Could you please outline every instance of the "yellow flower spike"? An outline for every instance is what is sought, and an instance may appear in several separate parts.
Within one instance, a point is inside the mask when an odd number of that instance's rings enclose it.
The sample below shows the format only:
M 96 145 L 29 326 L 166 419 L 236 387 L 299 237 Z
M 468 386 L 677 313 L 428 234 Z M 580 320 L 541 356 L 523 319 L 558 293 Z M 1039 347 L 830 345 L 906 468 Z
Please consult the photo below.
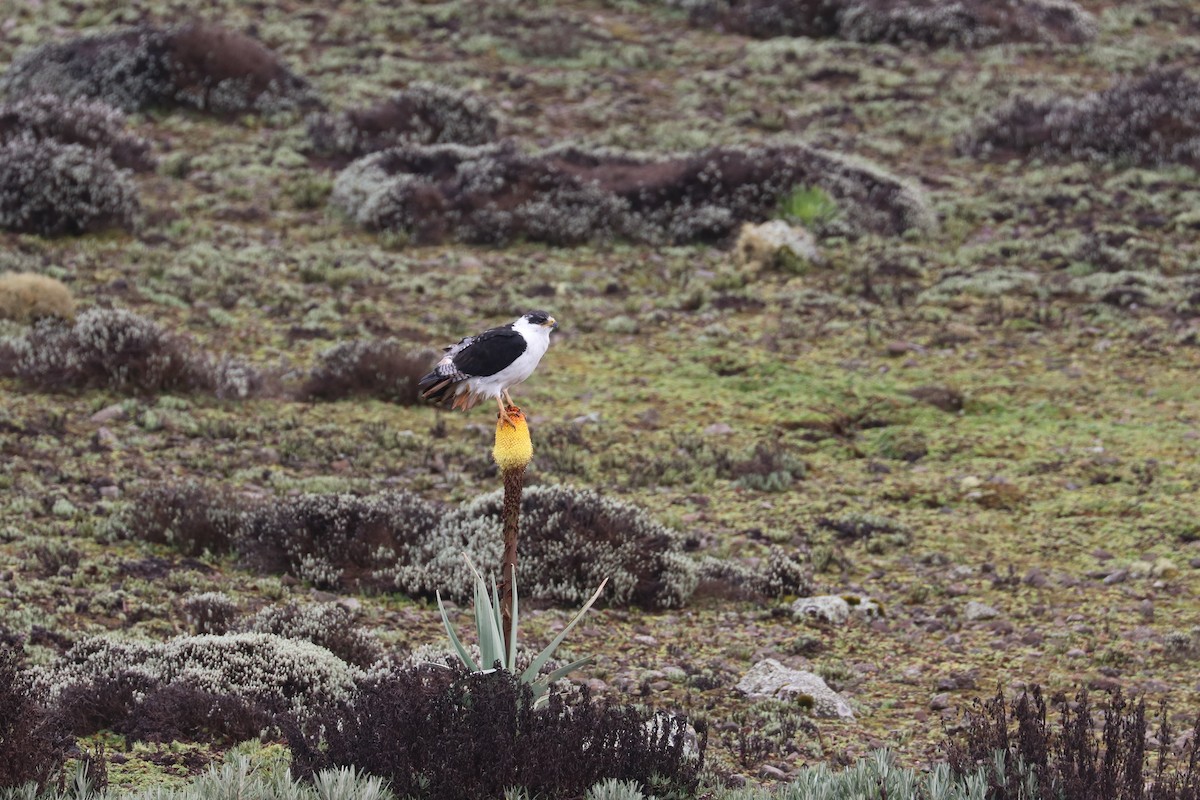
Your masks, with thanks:
M 533 449 L 532 442 L 527 422 L 523 413 L 517 406 L 508 406 L 506 410 L 508 421 L 498 418 L 493 453 L 494 460 L 503 472 L 514 470 L 522 470 L 532 461 Z

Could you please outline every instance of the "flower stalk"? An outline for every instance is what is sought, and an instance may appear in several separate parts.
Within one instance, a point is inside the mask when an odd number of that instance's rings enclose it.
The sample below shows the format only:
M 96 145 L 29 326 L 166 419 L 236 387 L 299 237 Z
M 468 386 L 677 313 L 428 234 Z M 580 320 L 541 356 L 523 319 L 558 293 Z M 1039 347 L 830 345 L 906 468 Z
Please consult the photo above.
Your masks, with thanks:
M 500 583 L 502 624 L 500 629 L 504 632 L 506 652 L 511 652 L 513 645 L 511 638 L 513 611 L 514 572 L 516 567 L 520 509 L 525 469 L 532 459 L 533 449 L 527 421 L 520 408 L 510 405 L 505 408 L 507 419 L 503 416 L 498 418 L 493 456 L 500 469 L 504 485 L 502 516 L 504 544 Z

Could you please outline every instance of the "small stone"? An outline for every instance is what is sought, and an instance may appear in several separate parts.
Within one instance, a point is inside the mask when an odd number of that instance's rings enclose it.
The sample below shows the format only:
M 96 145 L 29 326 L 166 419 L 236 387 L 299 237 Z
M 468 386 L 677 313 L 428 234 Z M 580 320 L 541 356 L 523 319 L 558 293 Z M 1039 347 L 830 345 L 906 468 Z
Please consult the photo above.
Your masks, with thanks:
M 981 602 L 972 600 L 968 601 L 964 609 L 964 617 L 969 621 L 976 621 L 993 619 L 999 616 L 1000 612 L 993 607 Z
M 100 488 L 99 491 L 100 496 L 107 499 L 115 499 L 121 495 L 121 491 L 119 487 L 115 485 L 107 485 Z
M 342 597 L 337 600 L 337 604 L 348 611 L 354 613 L 362 609 L 362 603 L 357 598 L 351 597 Z
M 93 441 L 96 446 L 103 449 L 111 449 L 117 446 L 117 437 L 106 427 L 100 427 L 93 436 Z
M 105 424 L 115 421 L 124 419 L 128 417 L 128 413 L 122 404 L 113 404 L 102 409 L 91 416 L 90 421 L 94 423 Z
M 1124 569 L 1119 569 L 1109 574 L 1101 581 L 1106 585 L 1112 585 L 1124 582 L 1129 576 L 1129 571 Z
M 930 701 L 930 709 L 937 711 L 943 710 L 949 708 L 951 705 L 951 698 L 949 693 L 942 692 L 934 695 Z
M 1023 578 L 1023 582 L 1027 585 L 1037 588 L 1044 587 L 1048 582 L 1047 576 L 1041 569 L 1034 567 L 1029 570 Z
M 1066 657 L 1074 659 L 1086 658 L 1087 655 L 1085 651 L 1079 648 L 1072 648 L 1065 653 Z
M 758 777 L 769 780 L 776 780 L 783 781 L 788 779 L 788 773 L 779 768 L 769 764 L 764 764 L 759 769 Z
M 605 691 L 609 688 L 606 682 L 598 678 L 588 678 L 584 683 L 585 685 L 592 693 L 600 693 Z
M 636 635 L 633 637 L 633 641 L 640 644 L 648 646 L 654 646 L 658 644 L 658 640 L 654 636 L 644 635 Z
M 703 432 L 706 436 L 725 435 L 733 434 L 734 430 L 733 427 L 726 423 L 722 422 L 718 422 L 710 425 L 704 428 Z
M 885 354 L 890 357 L 899 357 L 907 354 L 911 352 L 917 352 L 921 350 L 919 346 L 907 341 L 899 340 L 895 340 L 888 343 L 885 347 Z
M 792 615 L 797 618 L 817 620 L 836 625 L 844 624 L 848 620 L 851 610 L 850 604 L 842 597 L 834 595 L 823 595 L 797 599 L 791 606 Z

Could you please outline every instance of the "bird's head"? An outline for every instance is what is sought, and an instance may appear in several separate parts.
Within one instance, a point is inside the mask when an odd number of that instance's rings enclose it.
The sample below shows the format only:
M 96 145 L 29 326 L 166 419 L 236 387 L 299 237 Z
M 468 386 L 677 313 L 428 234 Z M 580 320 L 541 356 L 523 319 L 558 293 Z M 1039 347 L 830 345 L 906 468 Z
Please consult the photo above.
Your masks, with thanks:
M 557 329 L 558 324 L 554 317 L 544 311 L 537 310 L 526 313 L 522 318 L 533 325 L 545 327 L 551 330 Z

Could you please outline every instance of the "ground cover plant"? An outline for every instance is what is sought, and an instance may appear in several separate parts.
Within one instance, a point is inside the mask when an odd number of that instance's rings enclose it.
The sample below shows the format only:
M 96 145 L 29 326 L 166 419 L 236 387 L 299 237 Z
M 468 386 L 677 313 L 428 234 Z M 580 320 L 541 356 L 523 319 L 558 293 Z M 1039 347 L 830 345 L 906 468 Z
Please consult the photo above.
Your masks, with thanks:
M 437 590 L 455 631 L 471 631 L 471 586 L 450 592 L 468 542 L 484 575 L 498 570 L 492 413 L 445 413 L 412 401 L 411 384 L 440 345 L 539 307 L 561 322 L 539 371 L 513 392 L 534 432 L 521 551 L 521 644 L 534 654 L 556 638 L 604 576 L 611 582 L 554 657 L 595 657 L 553 690 L 568 705 L 587 687 L 591 711 L 633 705 L 709 728 L 699 795 L 802 796 L 819 786 L 941 787 L 950 798 L 1001 789 L 981 751 L 951 772 L 944 743 L 972 733 L 961 715 L 977 699 L 1041 685 L 1053 740 L 1064 697 L 1075 732 L 1080 688 L 1097 725 L 1064 762 L 1048 748 L 1048 773 L 1104 764 L 1104 710 L 1121 688 L 1120 759 L 1132 765 L 1137 702 L 1146 701 L 1144 786 L 1183 797 L 1198 694 L 1200 528 L 1194 514 L 1200 469 L 1194 376 L 1200 364 L 1200 252 L 1190 90 L 1200 29 L 1188 3 L 966 4 L 870 3 L 862 33 L 756 37 L 722 22 L 688 25 L 689 8 L 658 2 L 326 4 L 131 2 L 77 5 L 50 0 L 0 13 L 0 139 L 28 156 L 3 159 L 2 208 L 41 208 L 1 231 L 0 336 L 0 641 L 16 649 L 18 678 L 30 680 L 97 646 L 146 660 L 154 669 L 73 674 L 79 754 L 104 749 L 112 793 L 214 791 L 205 770 L 254 747 L 292 759 L 285 731 L 266 718 L 308 691 L 253 695 L 277 704 L 266 712 L 224 688 L 254 686 L 201 661 L 202 641 L 258 641 L 267 676 L 297 651 L 355 681 L 448 656 Z M 742 695 L 738 682 L 768 660 L 838 693 L 853 716 L 816 717 L 796 676 L 789 700 Z M 737 254 L 743 221 L 781 226 L 805 257 Z M 216 55 L 185 75 L 166 62 L 187 25 L 220 26 L 193 54 Z M 639 779 L 613 779 L 576 796 L 663 797 Z M 718 181 L 702 153 L 738 161 L 755 181 Z M 44 752 L 51 785 L 73 743 L 54 738 Z M 248 767 L 228 780 L 266 793 L 274 778 Z M 92 349 L 80 323 L 127 331 Z M 226 363 L 243 367 L 249 392 L 225 391 Z M 415 586 L 397 564 L 445 574 Z M 1020 36 L 986 13 L 1022 15 Z M 420 560 L 402 535 L 427 530 Z M 1154 783 L 1162 743 L 1170 748 L 1162 783 Z M 405 171 L 426 156 L 442 171 Z M 904 35 L 867 33 L 873 19 Z

